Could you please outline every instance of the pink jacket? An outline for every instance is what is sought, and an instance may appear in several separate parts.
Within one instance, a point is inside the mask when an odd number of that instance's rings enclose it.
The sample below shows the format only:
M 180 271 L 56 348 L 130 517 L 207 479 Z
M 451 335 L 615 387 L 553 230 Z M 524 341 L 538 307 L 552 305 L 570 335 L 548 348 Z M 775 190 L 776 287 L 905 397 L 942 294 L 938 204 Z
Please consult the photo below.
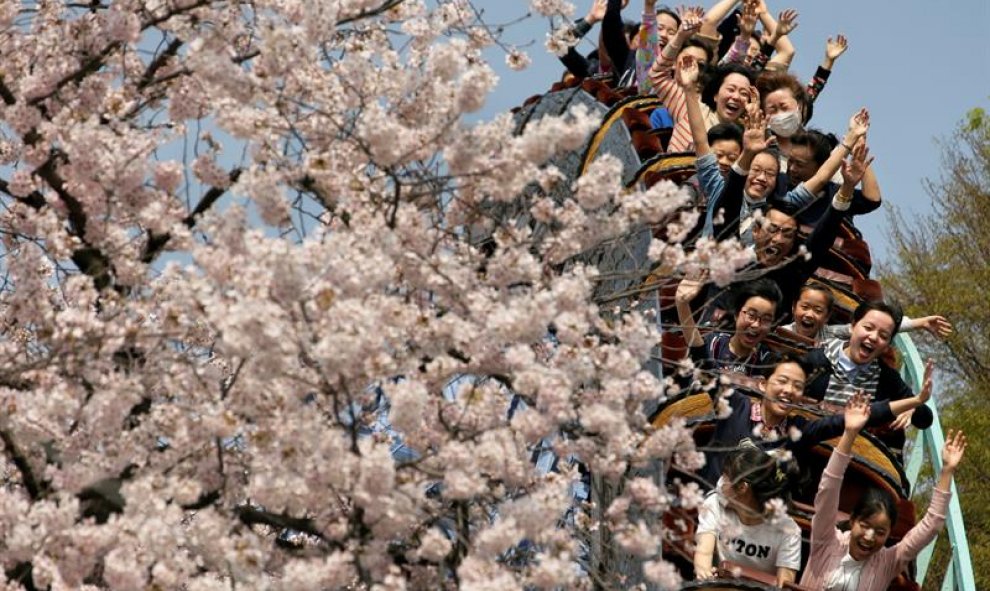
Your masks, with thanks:
M 850 533 L 840 531 L 834 527 L 837 515 L 841 484 L 851 456 L 834 450 L 820 482 L 819 489 L 815 499 L 815 514 L 812 520 L 811 554 L 799 584 L 814 589 L 823 589 L 841 560 L 848 552 Z M 933 540 L 944 525 L 946 511 L 951 495 L 948 491 L 935 490 L 925 517 L 909 531 L 896 545 L 882 549 L 868 559 L 861 572 L 858 591 L 884 591 L 890 583 L 919 552 Z

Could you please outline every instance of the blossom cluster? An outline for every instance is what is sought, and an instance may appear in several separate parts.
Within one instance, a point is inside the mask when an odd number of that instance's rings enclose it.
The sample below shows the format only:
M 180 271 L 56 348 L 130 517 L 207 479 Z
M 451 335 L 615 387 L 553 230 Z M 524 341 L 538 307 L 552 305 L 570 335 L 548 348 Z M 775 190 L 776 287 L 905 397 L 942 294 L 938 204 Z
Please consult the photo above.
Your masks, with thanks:
M 619 543 L 645 559 L 644 577 L 670 585 L 677 577 L 658 555 L 659 524 L 640 516 L 669 506 L 669 493 L 643 478 L 631 480 L 605 523 L 573 518 L 579 470 L 563 465 L 547 475 L 530 460 L 540 442 L 614 483 L 656 460 L 697 464 L 690 433 L 682 425 L 653 430 L 644 409 L 665 387 L 642 366 L 658 339 L 653 320 L 637 312 L 605 318 L 592 298 L 599 272 L 575 257 L 641 227 L 682 223 L 672 185 L 629 190 L 617 180 L 615 161 L 601 157 L 572 188 L 569 201 L 534 198 L 517 218 L 495 214 L 533 186 L 565 184 L 551 158 L 580 147 L 600 120 L 586 108 L 543 118 L 518 131 L 511 116 L 467 125 L 498 80 L 481 52 L 495 41 L 466 1 L 260 1 L 251 5 L 189 0 L 121 1 L 103 5 L 0 3 L 0 103 L 3 287 L 0 297 L 0 426 L 4 481 L 0 491 L 0 556 L 5 588 L 99 589 L 356 588 L 578 588 L 589 585 L 578 528 L 613 527 Z M 650 251 L 674 267 L 716 264 L 655 243 Z M 567 13 L 566 3 L 543 1 L 533 3 L 542 12 Z M 527 56 L 512 52 L 509 63 L 525 68 Z M 539 236 L 524 218 L 545 223 Z

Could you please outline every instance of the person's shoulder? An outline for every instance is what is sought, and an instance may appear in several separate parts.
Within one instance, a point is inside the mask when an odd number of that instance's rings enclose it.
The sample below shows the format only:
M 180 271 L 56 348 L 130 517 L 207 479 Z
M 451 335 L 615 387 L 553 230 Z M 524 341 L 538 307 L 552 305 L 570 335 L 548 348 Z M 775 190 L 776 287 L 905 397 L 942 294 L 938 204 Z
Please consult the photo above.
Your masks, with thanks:
M 710 491 L 706 494 L 700 507 L 700 511 L 706 511 L 711 512 L 717 515 L 721 514 L 721 505 L 719 502 L 717 488 Z
M 714 329 L 709 331 L 703 338 L 706 348 L 716 343 L 720 343 L 731 338 L 731 335 L 718 329 Z
M 776 525 L 781 532 L 785 535 L 794 535 L 801 536 L 801 528 L 791 516 L 786 514 L 777 518 Z

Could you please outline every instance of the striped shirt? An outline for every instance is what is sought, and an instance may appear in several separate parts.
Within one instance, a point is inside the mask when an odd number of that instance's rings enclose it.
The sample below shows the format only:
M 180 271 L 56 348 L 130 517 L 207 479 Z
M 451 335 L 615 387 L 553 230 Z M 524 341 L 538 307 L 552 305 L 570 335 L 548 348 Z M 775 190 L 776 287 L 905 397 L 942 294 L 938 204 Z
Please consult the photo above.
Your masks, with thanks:
M 843 350 L 846 345 L 846 341 L 838 339 L 827 339 L 823 347 L 825 355 L 831 365 L 831 374 L 824 399 L 828 403 L 845 406 L 849 400 L 860 389 L 872 396 L 876 395 L 880 378 L 880 368 L 879 361 L 875 360 L 867 364 L 861 365 L 854 364 L 845 354 Z
M 646 94 L 652 92 L 661 100 L 668 110 L 676 123 L 668 145 L 668 153 L 694 151 L 693 138 L 687 113 L 687 101 L 682 88 L 677 83 L 674 78 L 674 61 L 665 56 L 661 51 L 659 58 L 641 85 L 640 94 Z M 716 113 L 702 102 L 700 105 L 706 129 L 710 128 L 719 123 Z

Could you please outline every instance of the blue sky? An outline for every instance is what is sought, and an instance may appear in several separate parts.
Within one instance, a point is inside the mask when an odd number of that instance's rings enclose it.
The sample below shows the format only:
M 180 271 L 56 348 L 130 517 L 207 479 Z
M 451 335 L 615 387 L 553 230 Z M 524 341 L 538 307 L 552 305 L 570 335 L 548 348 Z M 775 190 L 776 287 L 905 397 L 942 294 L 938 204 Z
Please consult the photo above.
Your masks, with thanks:
M 816 104 L 813 126 L 842 134 L 849 116 L 862 105 L 871 110 L 872 124 L 869 140 L 885 202 L 896 205 L 908 216 L 930 211 L 930 198 L 923 190 L 922 179 L 938 177 L 940 152 L 935 138 L 946 137 L 969 109 L 979 106 L 990 109 L 990 47 L 985 32 L 990 29 L 990 0 L 954 0 L 946 2 L 875 0 L 804 0 L 787 3 L 772 1 L 768 3 L 774 14 L 785 8 L 796 8 L 800 13 L 798 29 L 791 35 L 798 52 L 791 70 L 804 80 L 811 76 L 822 58 L 826 38 L 841 32 L 849 38 L 850 48 L 837 62 L 829 84 Z M 547 19 L 532 17 L 507 28 L 505 40 L 525 47 L 534 62 L 525 72 L 509 71 L 500 55 L 490 56 L 502 80 L 480 114 L 485 119 L 514 107 L 530 95 L 542 93 L 560 76 L 563 67 L 543 46 L 549 26 Z M 885 208 L 856 220 L 871 245 L 875 261 L 886 259 L 888 212 Z M 527 0 L 475 0 L 490 23 L 509 22 L 528 13 Z M 631 0 L 623 16 L 639 21 L 642 10 L 642 0 Z M 592 0 L 573 0 L 580 16 L 586 12 Z M 580 48 L 586 52 L 593 48 L 588 41 Z M 587 38 L 597 38 L 597 26 Z

